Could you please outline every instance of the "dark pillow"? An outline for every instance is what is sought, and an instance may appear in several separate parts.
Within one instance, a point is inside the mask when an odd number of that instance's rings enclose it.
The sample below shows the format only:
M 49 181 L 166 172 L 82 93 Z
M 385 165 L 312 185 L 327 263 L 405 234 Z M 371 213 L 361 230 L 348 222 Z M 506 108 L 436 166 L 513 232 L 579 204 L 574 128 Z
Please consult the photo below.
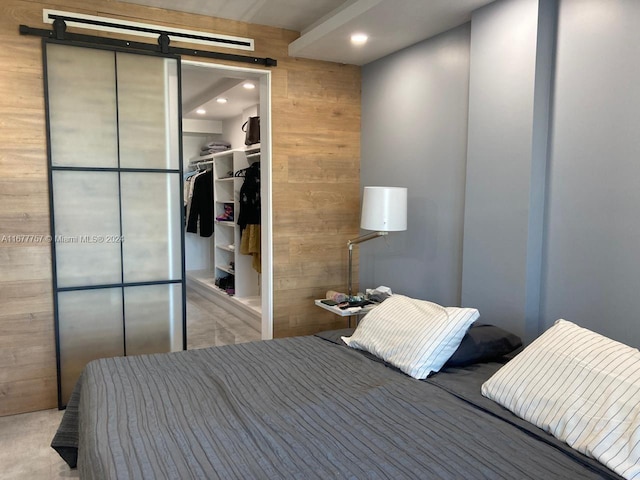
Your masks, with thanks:
M 476 363 L 489 362 L 500 358 L 516 350 L 523 345 L 520 338 L 514 334 L 495 326 L 475 322 L 469 329 L 463 338 L 460 345 L 443 367 L 462 367 Z M 348 328 L 337 330 L 321 332 L 314 335 L 336 344 L 345 345 L 341 338 L 343 336 L 351 336 L 355 329 Z M 361 352 L 375 361 L 382 362 L 382 360 L 367 352 Z
M 450 367 L 458 367 L 495 360 L 512 352 L 522 346 L 522 342 L 520 338 L 514 334 L 493 325 L 479 324 L 476 323 L 471 326 L 464 337 L 459 347 L 445 364 L 443 368 Z

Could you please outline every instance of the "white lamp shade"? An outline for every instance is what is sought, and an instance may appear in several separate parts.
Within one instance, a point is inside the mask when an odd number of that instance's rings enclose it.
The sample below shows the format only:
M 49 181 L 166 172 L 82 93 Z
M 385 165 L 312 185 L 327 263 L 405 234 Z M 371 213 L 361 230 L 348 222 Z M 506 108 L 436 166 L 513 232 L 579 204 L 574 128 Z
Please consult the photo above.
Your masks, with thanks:
M 390 187 L 368 186 L 364 188 L 361 222 L 361 229 L 377 231 L 403 231 L 407 229 L 407 188 L 403 187 Z

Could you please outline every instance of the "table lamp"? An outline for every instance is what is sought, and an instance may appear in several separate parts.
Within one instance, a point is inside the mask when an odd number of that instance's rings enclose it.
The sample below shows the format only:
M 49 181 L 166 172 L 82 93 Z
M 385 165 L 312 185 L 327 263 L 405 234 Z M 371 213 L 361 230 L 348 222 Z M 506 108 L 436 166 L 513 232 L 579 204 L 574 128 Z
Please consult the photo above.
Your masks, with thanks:
M 351 302 L 353 298 L 352 285 L 352 253 L 354 245 L 376 238 L 387 235 L 392 231 L 405 231 L 407 227 L 407 187 L 392 187 L 368 186 L 364 189 L 360 228 L 366 230 L 374 230 L 372 232 L 348 241 L 348 297 Z

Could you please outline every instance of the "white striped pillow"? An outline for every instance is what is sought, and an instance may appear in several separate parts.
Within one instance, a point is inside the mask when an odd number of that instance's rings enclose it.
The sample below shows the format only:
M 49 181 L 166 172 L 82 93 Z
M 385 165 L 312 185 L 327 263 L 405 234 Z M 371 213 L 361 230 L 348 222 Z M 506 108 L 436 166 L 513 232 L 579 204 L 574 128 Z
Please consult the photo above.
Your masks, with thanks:
M 557 320 L 554 325 L 482 385 L 482 394 L 505 407 L 520 417 L 538 426 L 582 453 L 599 461 L 623 477 L 629 479 L 640 479 L 640 351 L 563 320 Z
M 426 378 L 430 373 L 439 371 L 446 362 L 457 349 L 469 327 L 479 316 L 479 310 L 468 308 L 443 307 L 437 304 L 400 295 L 393 295 L 366 315 L 362 320 L 351 337 L 342 337 L 346 344 L 353 348 L 368 351 L 413 377 L 419 379 Z

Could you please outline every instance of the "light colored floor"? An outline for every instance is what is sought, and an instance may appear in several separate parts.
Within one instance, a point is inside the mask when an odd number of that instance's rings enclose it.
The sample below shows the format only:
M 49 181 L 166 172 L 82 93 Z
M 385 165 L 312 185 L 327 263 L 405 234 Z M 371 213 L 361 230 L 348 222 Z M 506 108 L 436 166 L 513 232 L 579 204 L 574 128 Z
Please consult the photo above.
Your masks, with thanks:
M 60 421 L 63 412 L 56 409 L 6 417 L 0 417 L 0 480 L 41 480 L 75 478 L 79 478 L 77 470 L 71 470 L 56 452 L 49 445 Z
M 77 471 L 69 469 L 67 465 L 49 445 L 61 419 L 63 411 L 49 410 L 0 418 L 0 480 L 45 480 L 79 478 Z M 188 350 L 200 348 L 259 340 L 261 336 L 259 332 L 223 309 L 210 302 L 196 292 L 187 290 Z
M 237 317 L 218 306 L 191 289 L 187 289 L 187 345 L 189 350 L 200 348 L 257 341 L 261 339 L 261 332 L 241 320 Z

